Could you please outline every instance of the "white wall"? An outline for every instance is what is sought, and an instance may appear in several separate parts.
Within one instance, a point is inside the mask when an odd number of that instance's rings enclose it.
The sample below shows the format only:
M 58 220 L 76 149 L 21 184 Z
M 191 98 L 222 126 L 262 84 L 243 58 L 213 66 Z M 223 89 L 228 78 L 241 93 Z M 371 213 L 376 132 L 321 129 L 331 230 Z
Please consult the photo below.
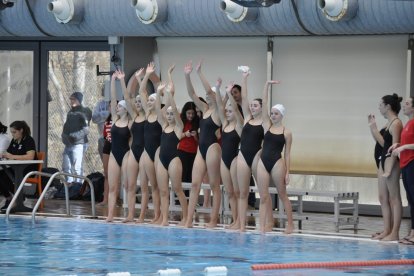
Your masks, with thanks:
M 367 125 L 367 114 L 375 113 L 379 128 L 386 123 L 378 111 L 378 105 L 382 96 L 395 92 L 402 96 L 406 93 L 407 36 L 338 36 L 334 37 L 274 37 L 274 67 L 273 78 L 281 80 L 281 84 L 273 88 L 272 103 L 283 103 L 287 110 L 284 124 L 293 131 L 292 162 L 292 170 L 296 172 L 355 175 L 375 175 L 375 164 L 373 158 L 374 143 Z M 249 98 L 260 97 L 266 75 L 266 59 L 267 37 L 255 38 L 157 38 L 161 75 L 165 78 L 168 67 L 175 62 L 174 80 L 176 85 L 176 99 L 180 107 L 189 99 L 185 86 L 183 67 L 188 60 L 193 60 L 194 67 L 200 59 L 204 59 L 203 71 L 210 83 L 214 84 L 218 76 L 222 77 L 226 84 L 230 79 L 240 83 L 241 76 L 237 69 L 238 64 L 251 66 L 252 72 L 249 82 Z M 192 73 L 192 79 L 198 96 L 206 96 L 196 74 Z
M 273 103 L 283 103 L 287 110 L 285 124 L 293 131 L 292 162 L 292 169 L 296 171 L 362 174 L 368 174 L 376 172 L 373 157 L 374 142 L 367 127 L 367 114 L 375 113 L 379 128 L 385 124 L 384 118 L 379 114 L 378 105 L 383 95 L 396 93 L 404 97 L 406 88 L 407 46 L 408 36 L 345 36 L 341 37 L 284 37 L 275 39 L 274 48 L 274 79 L 281 79 L 281 84 L 277 86 L 273 93 Z
M 173 76 L 176 88 L 176 99 L 178 106 L 182 106 L 185 102 L 190 100 L 185 84 L 183 69 L 185 64 L 192 59 L 194 68 L 201 58 L 204 60 L 203 72 L 206 77 L 213 86 L 219 76 L 223 79 L 223 85 L 222 92 L 224 92 L 224 86 L 230 81 L 241 82 L 241 74 L 237 70 L 238 65 L 250 65 L 252 73 L 249 79 L 249 98 L 253 99 L 261 96 L 263 84 L 266 79 L 266 55 L 267 39 L 263 37 L 259 38 L 157 38 L 158 50 L 161 69 L 161 76 L 166 82 L 167 70 L 171 64 L 177 64 Z M 194 69 L 192 76 L 193 84 L 197 94 L 205 98 L 205 92 Z

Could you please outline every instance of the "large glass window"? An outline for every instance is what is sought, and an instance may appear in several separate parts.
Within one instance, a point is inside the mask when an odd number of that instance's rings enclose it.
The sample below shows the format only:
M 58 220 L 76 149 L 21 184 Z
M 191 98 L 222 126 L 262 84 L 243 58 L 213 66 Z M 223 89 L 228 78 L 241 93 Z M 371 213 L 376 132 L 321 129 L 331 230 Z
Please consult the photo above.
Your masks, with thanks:
M 3 124 L 8 126 L 12 122 L 16 120 L 23 120 L 27 122 L 29 126 L 33 129 L 33 51 L 10 51 L 6 50 L 0 52 L 0 120 Z
M 48 102 L 48 166 L 62 169 L 62 157 L 65 146 L 62 141 L 62 135 L 63 127 L 67 119 L 67 115 L 71 108 L 70 101 L 70 96 L 75 92 L 82 92 L 83 96 L 82 105 L 92 110 L 99 101 L 103 99 L 102 93 L 105 82 L 108 77 L 101 76 L 97 76 L 96 71 L 96 65 L 100 65 L 100 71 L 109 71 L 110 65 L 110 55 L 109 51 L 49 51 Z M 83 174 L 86 175 L 93 172 L 102 170 L 102 163 L 98 151 L 98 140 L 100 136 L 97 125 L 91 121 L 88 136 L 89 143 L 83 158 Z

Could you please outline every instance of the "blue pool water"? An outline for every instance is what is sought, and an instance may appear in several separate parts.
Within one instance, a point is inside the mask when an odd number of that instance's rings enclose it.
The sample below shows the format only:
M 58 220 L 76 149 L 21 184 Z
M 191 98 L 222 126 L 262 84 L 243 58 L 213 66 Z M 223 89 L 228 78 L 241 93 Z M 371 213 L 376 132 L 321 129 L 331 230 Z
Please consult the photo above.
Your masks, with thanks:
M 358 240 L 323 238 L 300 236 L 245 234 L 215 230 L 187 229 L 98 223 L 85 220 L 40 218 L 33 225 L 29 218 L 19 218 L 13 217 L 7 222 L 4 217 L 0 217 L 0 275 L 104 275 L 109 272 L 129 271 L 134 275 L 154 275 L 159 269 L 180 268 L 183 275 L 203 275 L 204 268 L 210 266 L 226 266 L 229 270 L 228 275 L 274 275 L 276 271 L 251 271 L 250 266 L 259 263 L 363 260 L 386 259 L 414 259 L 414 247 L 395 244 L 390 244 Z M 278 275 L 345 275 L 351 273 L 370 274 L 387 274 L 414 275 L 414 268 L 410 266 L 390 267 L 368 268 L 293 270 L 277 271 Z

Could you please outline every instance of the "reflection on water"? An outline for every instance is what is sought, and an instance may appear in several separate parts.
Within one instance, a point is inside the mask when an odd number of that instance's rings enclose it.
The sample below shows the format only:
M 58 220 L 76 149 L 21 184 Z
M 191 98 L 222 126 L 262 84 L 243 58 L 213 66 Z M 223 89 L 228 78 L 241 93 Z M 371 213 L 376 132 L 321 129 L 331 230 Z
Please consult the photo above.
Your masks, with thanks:
M 8 223 L 0 216 L 0 270 L 2 275 L 47 275 L 66 274 L 89 275 L 104 275 L 109 272 L 126 271 L 139 275 L 149 275 L 161 269 L 178 268 L 186 275 L 201 275 L 206 266 L 226 266 L 229 270 L 228 275 L 274 275 L 275 271 L 250 271 L 251 264 L 268 263 L 307 262 L 414 258 L 414 248 L 395 244 L 384 244 L 376 242 L 338 239 L 328 239 L 299 236 L 244 234 L 232 232 L 193 229 L 167 228 L 119 224 L 93 223 L 81 220 L 39 219 L 33 225 L 30 219 L 12 217 Z M 393 273 L 402 271 L 409 274 L 414 273 L 410 267 L 387 267 L 380 270 L 369 268 L 351 268 L 278 271 L 278 275 L 327 275 Z

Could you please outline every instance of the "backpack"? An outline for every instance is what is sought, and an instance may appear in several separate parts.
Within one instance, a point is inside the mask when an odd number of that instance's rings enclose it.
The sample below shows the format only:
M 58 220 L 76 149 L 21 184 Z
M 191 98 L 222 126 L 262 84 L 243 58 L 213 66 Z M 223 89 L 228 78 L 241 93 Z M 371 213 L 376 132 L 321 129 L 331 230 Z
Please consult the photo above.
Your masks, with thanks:
M 95 172 L 88 175 L 87 174 L 87 178 L 92 182 L 94 188 L 95 202 L 97 203 L 102 201 L 103 200 L 104 192 L 104 184 L 105 178 L 103 174 L 99 172 Z M 91 199 L 91 194 L 88 182 L 84 180 L 82 187 L 80 191 L 80 197 L 81 199 L 90 201 Z
M 49 188 L 55 187 L 57 191 L 58 190 L 63 186 L 63 185 L 60 180 L 55 178 L 52 182 Z M 46 173 L 53 174 L 60 171 L 56 168 L 50 167 L 44 167 L 46 168 L 42 168 L 42 172 Z M 42 190 L 43 191 L 48 182 L 50 178 L 48 177 L 42 176 L 41 180 Z M 36 190 L 36 196 L 39 197 L 37 189 Z
M 76 199 L 80 199 L 80 192 L 82 185 L 82 183 L 76 182 L 71 182 L 73 183 L 69 183 L 68 187 L 69 191 L 69 199 L 76 200 Z M 57 199 L 65 199 L 65 191 L 63 183 L 62 186 L 57 191 L 54 195 L 54 198 Z

